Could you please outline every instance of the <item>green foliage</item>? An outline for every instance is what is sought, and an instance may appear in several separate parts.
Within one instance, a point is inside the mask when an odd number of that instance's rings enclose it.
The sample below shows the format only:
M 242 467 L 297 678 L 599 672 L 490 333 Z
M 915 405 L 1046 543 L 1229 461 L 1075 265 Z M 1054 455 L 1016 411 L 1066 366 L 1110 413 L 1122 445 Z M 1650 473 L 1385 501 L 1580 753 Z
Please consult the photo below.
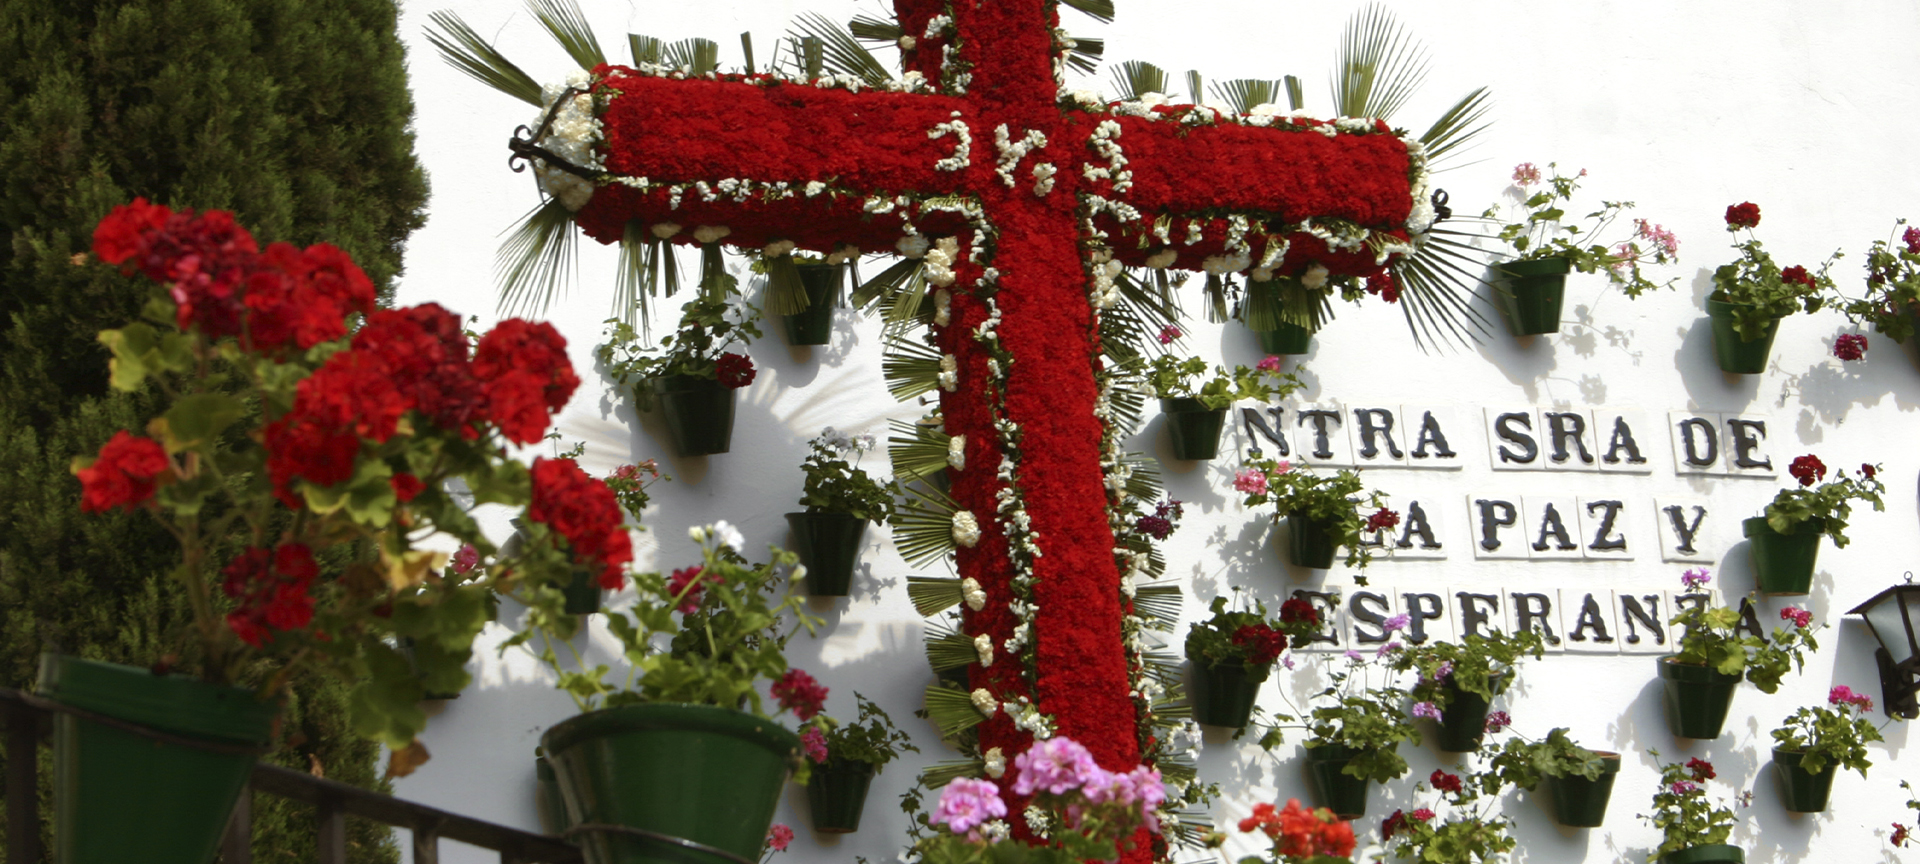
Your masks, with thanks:
M 1509 834 L 1513 822 L 1504 816 L 1489 818 L 1477 814 L 1439 822 L 1409 820 L 1407 828 L 1400 834 L 1394 853 L 1403 859 L 1431 864 L 1472 864 L 1500 859 L 1517 845 L 1517 840 Z
M 1669 662 L 1707 666 L 1722 674 L 1742 675 L 1765 693 L 1776 693 L 1784 675 L 1804 666 L 1805 653 L 1819 649 L 1813 634 L 1819 626 L 1776 627 L 1771 639 L 1737 633 L 1741 613 L 1728 606 L 1710 606 L 1703 602 L 1680 604 L 1681 609 L 1668 623 L 1684 628 L 1677 640 L 1678 653 Z
M 1545 641 L 1537 631 L 1527 630 L 1511 637 L 1497 630 L 1486 636 L 1469 634 L 1458 643 L 1434 640 L 1393 653 L 1389 664 L 1396 671 L 1417 671 L 1419 678 L 1410 693 L 1415 702 L 1430 702 L 1442 709 L 1446 708 L 1455 690 L 1470 692 L 1489 700 L 1511 683 L 1513 673 L 1520 659 L 1525 656 L 1542 659 Z
M 1311 738 L 1303 745 L 1310 749 L 1331 744 L 1352 748 L 1356 753 L 1342 772 L 1352 776 L 1383 783 L 1404 775 L 1410 767 L 1396 749 L 1402 741 L 1418 747 L 1422 737 L 1402 707 L 1407 694 L 1388 680 L 1372 686 L 1368 672 L 1377 665 L 1350 651 L 1346 658 L 1332 657 L 1324 658 L 1331 685 L 1311 696 L 1306 718 L 1277 714 L 1257 742 L 1269 752 L 1284 742 L 1284 728 L 1304 728 Z
M 888 714 L 876 704 L 855 692 L 858 708 L 858 721 L 851 723 L 839 723 L 820 714 L 813 722 L 824 730 L 829 762 L 864 762 L 878 769 L 899 756 L 901 751 L 920 752 L 912 743 L 909 735 L 896 727 Z
M 1684 764 L 1670 763 L 1662 766 L 1662 779 L 1653 797 L 1654 813 L 1639 816 L 1663 832 L 1663 841 L 1647 859 L 1653 861 L 1669 853 L 1700 846 L 1724 843 L 1731 833 L 1734 822 L 1732 810 L 1725 806 L 1713 807 L 1702 784 L 1712 777 Z M 1659 758 L 1657 750 L 1649 750 L 1650 755 Z
M 1816 519 L 1823 520 L 1823 530 L 1837 548 L 1845 548 L 1850 541 L 1844 533 L 1851 514 L 1851 501 L 1857 500 L 1871 503 L 1875 511 L 1885 511 L 1882 496 L 1886 487 L 1875 476 L 1884 469 L 1876 465 L 1863 465 L 1859 478 L 1849 477 L 1844 469 L 1835 469 L 1834 478 L 1814 488 L 1790 487 L 1782 489 L 1764 511 L 1769 526 L 1773 531 L 1783 534 L 1794 533 L 1800 524 Z
M 1369 518 L 1360 514 L 1363 508 L 1377 513 L 1385 509 L 1385 494 L 1377 489 L 1367 493 L 1358 471 L 1342 468 L 1332 475 L 1315 474 L 1305 463 L 1295 465 L 1286 460 L 1248 459 L 1240 477 L 1256 474 L 1265 476 L 1265 491 L 1249 492 L 1243 502 L 1247 507 L 1271 503 L 1276 509 L 1275 517 L 1295 517 L 1328 527 L 1337 544 L 1347 549 L 1345 562 L 1348 567 L 1364 568 L 1371 562 L 1372 554 L 1365 542 Z
M 1900 247 L 1896 247 L 1886 240 L 1875 240 L 1866 256 L 1867 291 L 1860 299 L 1851 299 L 1835 292 L 1828 305 L 1836 306 L 1854 324 L 1870 323 L 1874 330 L 1902 344 L 1915 332 L 1915 312 L 1920 309 L 1920 235 L 1913 226 L 1904 230 Z M 1906 224 L 1905 218 L 1896 221 L 1895 230 Z
M 1505 785 L 1532 791 L 1546 778 L 1581 777 L 1591 780 L 1596 779 L 1603 773 L 1606 762 L 1598 752 L 1587 749 L 1573 742 L 1568 735 L 1568 729 L 1563 727 L 1551 730 L 1545 739 L 1536 741 L 1518 735 L 1506 741 L 1493 754 L 1485 770 L 1472 778 L 1483 794 L 1494 794 Z
M 1228 610 L 1228 596 L 1216 596 L 1209 607 L 1210 617 L 1191 625 L 1184 644 L 1186 657 L 1196 663 L 1203 663 L 1211 668 L 1225 663 L 1270 669 L 1275 658 L 1259 659 L 1260 646 L 1258 640 L 1241 640 L 1236 638 L 1243 628 L 1262 628 L 1284 634 L 1279 646 L 1284 649 L 1288 641 L 1312 635 L 1319 627 L 1317 613 L 1287 621 L 1286 615 L 1269 619 L 1264 604 L 1254 599 L 1252 609 Z
M 1677 244 L 1668 247 L 1653 233 L 1660 230 L 1643 220 L 1635 220 L 1638 227 L 1626 240 L 1610 242 L 1601 238 L 1624 212 L 1634 207 L 1633 202 L 1603 201 L 1601 209 L 1584 215 L 1588 226 L 1567 222 L 1565 206 L 1571 205 L 1581 174 L 1570 178 L 1557 174 L 1557 163 L 1549 163 L 1547 184 L 1521 202 L 1522 220 L 1502 225 L 1497 237 L 1511 246 L 1521 262 L 1563 257 L 1579 273 L 1605 272 L 1611 283 L 1633 298 L 1649 290 L 1673 287 L 1677 280 L 1655 285 L 1641 274 L 1640 267 L 1643 262 L 1666 264 L 1677 262 Z M 1482 214 L 1485 219 L 1497 219 L 1500 215 L 1497 204 Z M 1533 183 L 1516 170 L 1515 179 L 1523 188 Z M 1537 172 L 1530 163 L 1520 168 Z
M 1772 731 L 1771 735 L 1779 749 L 1801 753 L 1800 767 L 1811 773 L 1819 773 L 1830 764 L 1857 771 L 1865 779 L 1870 763 L 1866 743 L 1883 741 L 1880 731 L 1864 717 L 1871 708 L 1871 702 L 1864 699 L 1858 702 L 1830 699 L 1831 706 L 1802 707 L 1783 721 L 1785 725 Z
M 845 436 L 828 427 L 821 436 L 810 442 L 811 452 L 801 466 L 805 474 L 803 494 L 799 502 L 810 513 L 841 513 L 878 523 L 892 519 L 899 488 L 895 481 L 879 482 L 845 458 L 850 452 L 857 461 L 861 453 L 873 449 L 875 445 L 871 435 Z
M 1783 272 L 1749 230 L 1748 239 L 1733 245 L 1742 254 L 1736 261 L 1716 267 L 1712 279 L 1715 289 L 1710 299 L 1735 305 L 1732 327 L 1744 342 L 1762 338 L 1772 321 L 1802 310 L 1810 314 L 1821 309 L 1835 288 L 1827 272 L 1842 255 L 1838 249 L 1803 280 L 1783 279 Z M 1737 235 L 1741 229 L 1729 224 L 1728 230 Z
M 1197 398 L 1208 410 L 1222 410 L 1241 400 L 1267 401 L 1285 397 L 1305 386 L 1293 373 L 1281 373 L 1276 369 L 1251 369 L 1238 365 L 1230 374 L 1223 366 L 1215 366 L 1213 377 L 1205 380 L 1196 388 L 1190 381 L 1207 373 L 1207 363 L 1200 358 L 1192 357 L 1181 359 L 1167 353 L 1154 358 L 1142 372 L 1158 398 Z
M 660 339 L 659 348 L 644 347 L 642 335 L 629 322 L 608 318 L 608 340 L 595 348 L 595 354 L 607 376 L 623 386 L 635 388 L 637 407 L 647 411 L 653 404 L 652 382 L 672 375 L 716 379 L 718 358 L 732 346 L 744 347 L 762 335 L 758 325 L 761 311 L 750 303 L 729 301 L 729 296 L 737 294 L 731 275 L 725 277 L 726 289 L 717 297 L 704 292 L 684 305 L 678 330 Z
M 672 479 L 660 471 L 656 460 L 648 459 L 636 464 L 622 466 L 603 480 L 636 526 L 640 526 L 644 511 L 652 499 L 647 488 L 658 482 Z

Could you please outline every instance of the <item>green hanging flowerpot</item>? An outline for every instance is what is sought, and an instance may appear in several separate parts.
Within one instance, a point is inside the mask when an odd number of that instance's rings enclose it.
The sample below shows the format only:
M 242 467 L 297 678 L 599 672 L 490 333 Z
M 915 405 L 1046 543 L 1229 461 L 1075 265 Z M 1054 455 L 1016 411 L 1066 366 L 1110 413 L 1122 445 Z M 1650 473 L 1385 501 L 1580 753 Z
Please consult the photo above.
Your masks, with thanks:
M 1542 784 L 1552 802 L 1555 821 L 1562 826 L 1586 828 L 1598 827 L 1603 824 L 1614 783 L 1622 764 L 1619 754 L 1602 752 L 1603 767 L 1600 775 L 1592 780 L 1580 775 L 1543 778 Z
M 575 570 L 570 580 L 562 589 L 565 598 L 564 610 L 567 614 L 576 615 L 592 614 L 601 611 L 602 591 L 593 574 L 585 570 Z
M 535 797 L 536 809 L 542 832 L 549 835 L 562 835 L 571 826 L 567 819 L 565 806 L 554 770 L 544 755 L 536 755 L 536 784 Z
M 970 679 L 969 674 L 970 664 L 964 664 L 957 666 L 934 670 L 936 677 L 942 682 L 949 684 L 962 691 L 970 691 Z
M 1318 805 L 1330 809 L 1338 819 L 1352 820 L 1364 817 L 1371 785 L 1371 780 L 1346 774 L 1343 770 L 1357 753 L 1353 748 L 1333 743 L 1324 743 L 1307 748 L 1309 775 Z M 1395 744 L 1390 750 L 1398 748 Z
M 1788 811 L 1799 813 L 1823 812 L 1827 809 L 1831 790 L 1839 765 L 1830 761 L 1821 772 L 1810 772 L 1801 766 L 1803 752 L 1783 750 L 1777 747 L 1772 750 L 1773 764 L 1779 777 L 1783 803 Z
M 1779 319 L 1774 319 L 1767 324 L 1762 335 L 1751 340 L 1745 340 L 1733 329 L 1734 313 L 1737 308 L 1752 308 L 1747 304 L 1729 303 L 1710 298 L 1706 301 L 1712 329 L 1716 360 L 1723 371 L 1736 374 L 1758 374 L 1764 372 L 1773 342 L 1779 326 Z
M 1486 719 L 1491 709 L 1490 700 L 1475 693 L 1458 688 L 1450 677 L 1442 686 L 1448 692 L 1446 707 L 1438 724 L 1436 742 L 1440 750 L 1447 752 L 1470 752 L 1478 750 L 1485 732 Z M 1505 676 L 1495 672 L 1490 678 L 1491 689 L 1496 693 L 1504 692 Z
M 585 713 L 551 727 L 540 742 L 555 772 L 572 825 L 611 824 L 702 843 L 753 861 L 759 856 L 785 784 L 799 756 L 800 738 L 775 722 L 741 711 L 702 705 L 645 702 Z M 574 836 L 589 864 L 727 864 L 725 859 L 659 839 L 608 831 L 581 831 Z
M 1744 851 L 1738 847 L 1726 844 L 1712 844 L 1692 847 L 1663 855 L 1660 859 L 1660 864 L 1744 864 Z
M 1278 328 L 1270 330 L 1253 330 L 1262 353 L 1269 355 L 1301 355 L 1309 352 L 1314 331 L 1306 327 L 1280 321 Z
M 1197 398 L 1162 398 L 1160 402 L 1169 433 L 1175 458 L 1185 460 L 1208 460 L 1216 456 L 1228 409 L 1209 409 Z
M 854 569 L 869 521 L 845 513 L 823 512 L 799 512 L 785 514 L 794 538 L 795 550 L 806 569 L 806 581 L 810 596 L 845 596 L 849 594 Z
M 1210 664 L 1203 659 L 1188 658 L 1193 661 L 1193 717 L 1201 724 L 1239 729 L 1248 723 L 1261 686 L 1270 676 L 1272 663 L 1250 666 L 1237 663 Z
M 1565 292 L 1565 279 L 1571 264 L 1566 258 L 1555 257 L 1543 259 L 1511 261 L 1493 265 L 1504 278 L 1495 285 L 1495 300 L 1513 335 L 1517 337 L 1554 333 L 1559 329 Z
M 799 313 L 782 317 L 789 344 L 795 346 L 827 345 L 831 340 L 833 318 L 845 265 L 811 264 L 796 264 L 808 301 L 808 307 Z
M 828 834 L 857 833 L 870 785 L 876 770 L 874 764 L 862 761 L 830 759 L 827 763 L 814 766 L 807 785 L 807 793 L 815 831 Z
M 1748 540 L 1758 588 L 1762 593 L 1784 595 L 1806 595 L 1810 590 L 1821 540 L 1825 535 L 1825 519 L 1815 518 L 1796 524 L 1792 533 L 1782 534 L 1773 530 L 1764 516 L 1742 520 L 1743 533 Z
M 663 417 L 676 452 L 684 457 L 728 453 L 734 419 L 735 391 L 714 379 L 695 376 L 667 376 L 653 381 Z
M 259 701 L 251 691 L 212 684 L 183 675 L 154 675 L 150 670 L 47 653 L 41 659 L 37 693 L 56 702 L 221 748 L 210 750 L 159 741 L 62 712 L 54 716 L 53 818 L 55 860 L 61 864 L 208 864 L 261 751 L 270 743 L 276 706 Z
M 1712 739 L 1720 737 L 1736 689 L 1743 677 L 1739 675 L 1724 674 L 1706 666 L 1674 663 L 1670 655 L 1659 658 L 1657 665 L 1664 687 L 1664 704 L 1670 732 L 1679 738 Z
M 1288 515 L 1287 520 L 1289 537 L 1287 555 L 1291 564 L 1297 567 L 1313 569 L 1328 569 L 1332 567 L 1339 542 L 1333 525 L 1296 515 Z

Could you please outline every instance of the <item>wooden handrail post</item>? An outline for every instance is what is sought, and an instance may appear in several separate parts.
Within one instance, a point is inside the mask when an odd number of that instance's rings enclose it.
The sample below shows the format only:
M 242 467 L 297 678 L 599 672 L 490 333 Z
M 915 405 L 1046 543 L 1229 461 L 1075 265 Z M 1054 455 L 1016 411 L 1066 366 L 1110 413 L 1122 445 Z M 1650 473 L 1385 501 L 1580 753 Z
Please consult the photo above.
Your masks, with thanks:
M 252 864 L 251 851 L 251 814 L 252 792 L 251 788 L 244 788 L 237 801 L 222 841 L 220 856 L 221 864 Z
M 6 788 L 8 831 L 8 860 L 16 862 L 39 862 L 41 857 L 37 775 L 39 736 L 37 711 L 20 702 L 6 701 L 5 706 L 7 753 Z
M 317 832 L 317 864 L 346 864 L 347 860 L 345 814 L 342 801 L 332 796 L 323 796 L 316 804 Z
M 438 864 L 438 844 L 440 826 L 438 821 L 422 821 L 414 825 L 411 830 L 412 864 Z

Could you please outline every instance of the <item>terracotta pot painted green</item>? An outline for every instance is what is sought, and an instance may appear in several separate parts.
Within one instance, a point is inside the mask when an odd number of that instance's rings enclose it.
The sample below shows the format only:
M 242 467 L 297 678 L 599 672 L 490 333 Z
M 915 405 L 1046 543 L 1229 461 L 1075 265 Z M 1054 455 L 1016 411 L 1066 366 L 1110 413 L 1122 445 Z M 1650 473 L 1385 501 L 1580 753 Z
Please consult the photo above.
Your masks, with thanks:
M 1448 691 L 1448 698 L 1438 726 L 1437 744 L 1440 750 L 1447 752 L 1469 752 L 1478 750 L 1485 732 L 1486 719 L 1491 707 L 1490 701 L 1478 694 L 1458 689 L 1450 677 L 1443 687 Z M 1492 689 L 1496 694 L 1504 691 L 1505 675 L 1496 673 L 1491 678 Z
M 1288 559 L 1293 566 L 1314 569 L 1328 569 L 1332 567 L 1339 542 L 1332 526 L 1290 514 L 1287 518 L 1289 532 Z
M 1744 864 L 1744 851 L 1738 847 L 1725 844 L 1714 844 L 1693 847 L 1670 853 L 1660 858 L 1661 864 Z
M 725 453 L 729 451 L 734 418 L 735 390 L 727 387 L 715 379 L 692 376 L 671 376 L 655 380 L 654 387 L 675 451 L 684 457 Z
M 789 344 L 796 346 L 812 346 L 829 344 L 831 338 L 833 318 L 845 265 L 811 264 L 798 264 L 797 268 L 808 299 L 808 307 L 799 313 L 782 317 Z
M 1229 664 L 1209 665 L 1205 660 L 1193 660 L 1193 717 L 1201 724 L 1239 729 L 1248 724 L 1260 687 L 1270 676 L 1272 664 L 1255 665 Z
M 544 756 L 536 756 L 536 783 L 535 798 L 536 808 L 542 832 L 551 835 L 562 835 L 570 826 L 566 814 L 565 805 L 558 787 L 558 782 L 550 763 Z
M 1739 374 L 1758 374 L 1765 371 L 1770 349 L 1778 330 L 1779 319 L 1775 319 L 1767 325 L 1762 336 L 1751 340 L 1744 340 L 1733 330 L 1734 310 L 1746 304 L 1734 304 L 1708 298 L 1707 304 L 1713 335 L 1716 360 L 1724 372 Z
M 1765 517 L 1755 517 L 1742 520 L 1743 532 L 1750 542 L 1750 550 L 1758 589 L 1766 594 L 1803 595 L 1809 593 L 1821 540 L 1825 535 L 1825 521 L 1817 518 L 1796 524 L 1792 534 L 1780 534 L 1770 527 Z
M 1664 706 L 1671 733 L 1680 738 L 1711 739 L 1720 737 L 1736 689 L 1743 676 L 1723 674 L 1703 665 L 1682 664 L 1670 662 L 1671 655 L 1657 659 L 1657 664 L 1665 692 Z
M 165 743 L 61 712 L 54 717 L 54 859 L 61 864 L 206 864 L 210 861 L 257 758 L 251 753 L 223 753 Z M 159 676 L 138 668 L 46 653 L 40 660 L 38 694 L 54 701 L 174 735 L 229 747 L 263 748 L 271 741 L 275 706 L 258 701 L 251 691 L 211 684 L 181 675 Z
M 795 550 L 806 569 L 806 580 L 809 595 L 817 596 L 845 596 L 849 594 L 854 569 L 869 521 L 848 514 L 828 512 L 800 512 L 784 514 L 793 533 Z
M 830 760 L 826 764 L 814 765 L 807 786 L 807 791 L 814 830 L 821 833 L 840 834 L 857 832 L 872 779 L 875 773 L 875 766 L 869 762 Z
M 1601 753 L 1604 765 L 1601 775 L 1593 779 L 1577 775 L 1544 778 L 1542 783 L 1552 801 L 1555 822 L 1563 826 L 1586 828 L 1598 827 L 1603 824 L 1614 783 L 1622 763 L 1619 754 Z
M 1209 460 L 1217 455 L 1219 442 L 1227 414 L 1227 409 L 1209 409 L 1197 398 L 1162 398 L 1160 402 L 1170 437 L 1175 458 L 1186 460 Z
M 565 598 L 564 610 L 567 614 L 576 615 L 591 614 L 601 611 L 602 591 L 595 578 L 589 571 L 575 570 L 571 579 L 562 589 Z
M 1301 355 L 1309 352 L 1314 331 L 1302 326 L 1281 322 L 1276 329 L 1253 331 L 1262 352 L 1268 355 Z
M 625 826 L 705 844 L 757 861 L 785 784 L 799 756 L 799 737 L 775 722 L 740 711 L 711 706 L 647 702 L 579 714 L 547 730 L 541 742 L 556 775 L 571 824 L 601 823 Z M 589 864 L 723 864 L 723 858 L 633 835 L 588 831 L 574 836 Z
M 1784 806 L 1789 812 L 1804 813 L 1822 812 L 1827 809 L 1832 786 L 1839 767 L 1838 763 L 1830 762 L 1818 773 L 1810 772 L 1801 767 L 1802 751 L 1772 750 L 1774 767 L 1779 778 Z
M 1565 292 L 1565 278 L 1571 267 L 1567 259 L 1557 257 L 1535 260 L 1511 261 L 1495 265 L 1495 269 L 1503 278 L 1495 287 L 1494 298 L 1511 332 L 1515 337 L 1555 333 L 1559 329 Z
M 1350 820 L 1364 817 L 1372 781 L 1344 773 L 1344 769 L 1356 753 L 1355 749 L 1342 745 L 1329 743 L 1307 748 L 1309 774 L 1317 803 L 1333 811 L 1337 818 Z

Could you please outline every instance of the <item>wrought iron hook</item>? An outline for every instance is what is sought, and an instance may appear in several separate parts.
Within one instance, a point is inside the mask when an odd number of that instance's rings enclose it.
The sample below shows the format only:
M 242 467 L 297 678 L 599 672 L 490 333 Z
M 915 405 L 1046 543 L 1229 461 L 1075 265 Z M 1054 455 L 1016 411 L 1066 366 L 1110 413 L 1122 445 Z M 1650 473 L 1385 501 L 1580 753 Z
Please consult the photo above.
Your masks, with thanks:
M 1436 189 L 1432 194 L 1430 199 L 1435 213 L 1435 224 L 1452 218 L 1453 212 L 1448 204 L 1449 200 L 1448 193 L 1443 189 Z

